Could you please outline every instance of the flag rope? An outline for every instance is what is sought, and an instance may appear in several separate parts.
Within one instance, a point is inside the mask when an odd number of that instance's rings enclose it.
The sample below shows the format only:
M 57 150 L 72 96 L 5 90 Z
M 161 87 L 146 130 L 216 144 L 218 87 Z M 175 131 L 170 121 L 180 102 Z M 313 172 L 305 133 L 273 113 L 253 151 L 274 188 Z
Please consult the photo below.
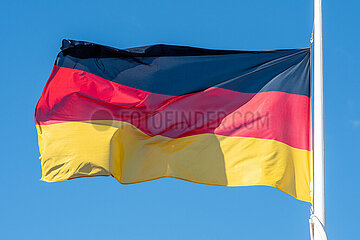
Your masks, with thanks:
M 315 229 L 316 229 L 320 236 L 322 240 L 326 240 L 328 239 L 326 233 L 325 229 L 323 225 L 319 219 L 316 215 L 312 214 L 310 217 L 309 221 L 310 225 L 310 231 L 311 239 L 314 240 Z

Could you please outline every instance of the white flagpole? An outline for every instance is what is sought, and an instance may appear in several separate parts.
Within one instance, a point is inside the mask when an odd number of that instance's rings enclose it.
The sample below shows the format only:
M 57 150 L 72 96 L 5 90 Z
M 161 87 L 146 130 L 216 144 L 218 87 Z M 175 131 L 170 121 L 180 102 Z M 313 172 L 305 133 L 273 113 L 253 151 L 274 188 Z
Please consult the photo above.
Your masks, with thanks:
M 314 240 L 325 240 L 324 238 L 326 222 L 325 209 L 325 164 L 324 131 L 324 94 L 323 71 L 323 60 L 322 17 L 322 0 L 314 0 L 314 88 L 313 92 L 314 104 L 314 151 L 314 196 L 313 194 L 314 211 L 310 223 L 315 217 L 316 221 L 312 221 L 313 225 Z

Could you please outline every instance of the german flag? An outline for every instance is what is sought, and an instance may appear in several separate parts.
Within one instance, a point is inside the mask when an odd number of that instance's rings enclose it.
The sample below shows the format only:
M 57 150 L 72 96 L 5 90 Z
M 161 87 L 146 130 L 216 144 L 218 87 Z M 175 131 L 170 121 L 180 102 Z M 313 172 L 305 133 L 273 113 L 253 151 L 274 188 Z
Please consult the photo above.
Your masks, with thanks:
M 122 50 L 83 41 L 64 40 L 50 77 L 36 106 L 35 119 L 38 134 L 42 168 L 42 180 L 50 182 L 93 176 L 112 176 L 124 184 L 136 183 L 166 177 L 171 177 L 209 185 L 232 186 L 266 185 L 275 187 L 303 201 L 311 202 L 311 113 L 310 90 L 310 48 L 268 51 L 245 51 L 213 50 L 181 46 L 155 45 Z

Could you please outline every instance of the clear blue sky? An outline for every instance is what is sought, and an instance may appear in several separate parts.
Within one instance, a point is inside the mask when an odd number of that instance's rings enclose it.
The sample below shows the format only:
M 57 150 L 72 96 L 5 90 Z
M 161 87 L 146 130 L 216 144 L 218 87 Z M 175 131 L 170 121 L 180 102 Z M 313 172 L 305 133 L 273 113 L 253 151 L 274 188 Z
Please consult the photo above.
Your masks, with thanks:
M 47 183 L 40 181 L 41 173 L 36 131 L 33 118 L 35 106 L 49 75 L 63 38 L 90 41 L 121 48 L 160 43 L 197 46 L 207 48 L 253 50 L 308 47 L 312 27 L 313 9 L 311 0 L 245 0 L 221 1 L 205 0 L 107 1 L 17 1 L 2 1 L 0 10 L 1 40 L 0 76 L 2 89 L 1 102 L 1 137 L 0 212 L 0 239 L 119 239 L 133 240 L 144 239 L 194 239 L 198 240 L 229 239 L 255 239 L 298 240 L 309 239 L 308 217 L 310 205 L 270 187 L 240 187 L 232 188 L 201 185 L 173 179 L 165 179 L 132 185 L 121 185 L 110 177 L 87 178 L 57 183 Z M 328 234 L 331 239 L 354 239 L 358 236 L 359 198 L 360 139 L 360 84 L 359 73 L 360 65 L 358 44 L 360 35 L 358 12 L 360 1 L 350 0 L 346 1 L 324 0 L 324 47 L 327 179 L 327 200 Z

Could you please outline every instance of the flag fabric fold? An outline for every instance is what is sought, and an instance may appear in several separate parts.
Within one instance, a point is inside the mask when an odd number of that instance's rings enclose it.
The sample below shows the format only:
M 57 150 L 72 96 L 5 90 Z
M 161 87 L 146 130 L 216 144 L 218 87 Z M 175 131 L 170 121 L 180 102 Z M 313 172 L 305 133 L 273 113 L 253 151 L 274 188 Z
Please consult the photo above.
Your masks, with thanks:
M 311 202 L 311 145 L 310 48 L 268 51 L 247 51 L 213 50 L 181 46 L 155 45 L 122 50 L 82 41 L 64 40 L 53 70 L 35 109 L 35 120 L 38 133 L 42 168 L 42 180 L 50 182 L 90 176 L 112 176 L 124 184 L 141 182 L 166 177 L 172 177 L 198 183 L 225 186 L 265 185 L 275 187 L 301 200 Z

